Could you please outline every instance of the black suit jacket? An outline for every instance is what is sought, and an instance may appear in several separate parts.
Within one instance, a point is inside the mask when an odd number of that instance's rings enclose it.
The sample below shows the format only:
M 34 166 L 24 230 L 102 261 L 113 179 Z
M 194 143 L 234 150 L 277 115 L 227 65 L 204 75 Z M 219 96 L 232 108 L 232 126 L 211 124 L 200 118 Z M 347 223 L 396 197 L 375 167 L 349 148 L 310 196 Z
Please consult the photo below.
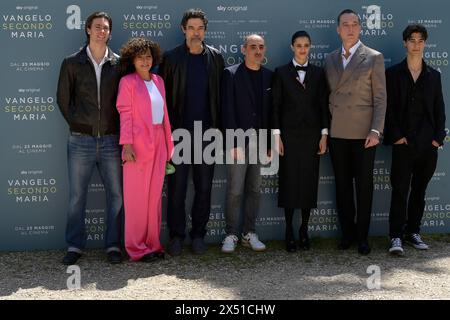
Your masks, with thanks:
M 272 86 L 273 96 L 273 105 L 272 128 L 284 131 L 297 131 L 301 126 L 303 130 L 307 128 L 319 135 L 322 128 L 329 128 L 330 118 L 328 104 L 328 94 L 327 83 L 324 70 L 310 63 L 304 79 L 305 87 L 299 82 L 298 75 L 292 62 L 287 64 L 276 69 Z
M 246 130 L 252 127 L 259 112 L 261 116 L 260 122 L 262 127 L 254 129 L 270 129 L 270 123 L 269 119 L 271 114 L 272 104 L 272 93 L 271 89 L 272 79 L 272 71 L 261 66 L 262 76 L 262 110 L 257 111 L 256 101 L 252 87 L 250 77 L 246 71 L 244 63 L 228 67 L 224 70 L 222 79 L 221 104 L 221 108 L 223 129 L 241 129 Z
M 400 139 L 406 136 L 405 128 L 407 123 L 408 91 L 408 82 L 407 73 L 409 72 L 406 59 L 400 63 L 391 67 L 386 70 L 387 98 L 387 106 L 383 144 L 391 145 Z M 416 144 L 420 147 L 426 147 L 431 145 L 432 140 L 436 140 L 441 146 L 446 135 L 445 128 L 445 106 L 443 98 L 440 73 L 423 62 L 423 66 L 425 89 L 424 89 L 426 116 L 423 120 L 421 131 L 421 136 L 417 138 Z

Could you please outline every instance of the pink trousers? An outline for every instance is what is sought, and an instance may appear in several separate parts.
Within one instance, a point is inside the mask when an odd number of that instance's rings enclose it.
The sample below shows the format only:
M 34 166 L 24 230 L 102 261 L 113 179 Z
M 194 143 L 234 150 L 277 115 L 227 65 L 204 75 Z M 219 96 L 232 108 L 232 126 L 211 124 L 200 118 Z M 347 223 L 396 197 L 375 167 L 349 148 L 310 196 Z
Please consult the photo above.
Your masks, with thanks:
M 125 162 L 123 169 L 123 184 L 125 215 L 125 246 L 131 260 L 136 261 L 140 259 L 146 254 L 154 252 L 162 252 L 163 248 L 160 242 L 160 233 L 162 210 L 162 191 L 165 174 L 165 166 L 167 158 L 167 150 L 165 139 L 164 129 L 162 125 L 154 125 L 155 141 L 155 149 L 150 161 L 144 162 L 139 162 L 139 155 L 136 155 L 138 162 Z

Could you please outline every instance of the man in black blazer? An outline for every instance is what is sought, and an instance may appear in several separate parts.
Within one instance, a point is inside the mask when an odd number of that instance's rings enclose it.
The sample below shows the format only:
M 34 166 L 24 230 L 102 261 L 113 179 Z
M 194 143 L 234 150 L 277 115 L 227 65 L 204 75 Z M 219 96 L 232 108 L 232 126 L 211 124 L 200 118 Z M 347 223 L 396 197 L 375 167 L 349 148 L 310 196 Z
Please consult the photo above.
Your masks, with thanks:
M 259 207 L 261 176 L 261 163 L 259 159 L 258 144 L 258 139 L 267 139 L 270 135 L 259 134 L 260 129 L 269 129 L 269 119 L 271 111 L 271 82 L 272 72 L 262 66 L 265 58 L 266 45 L 263 38 L 255 33 L 246 37 L 241 50 L 244 56 L 244 62 L 224 69 L 222 81 L 221 100 L 223 127 L 227 132 L 227 163 L 226 231 L 227 235 L 223 241 L 222 252 L 230 253 L 234 251 L 238 241 L 239 229 L 240 205 L 242 197 L 244 197 L 244 222 L 241 243 L 256 251 L 263 251 L 267 247 L 259 240 L 255 230 L 255 222 Z M 233 132 L 232 136 L 228 137 Z
M 445 108 L 442 91 L 440 73 L 427 65 L 422 57 L 428 35 L 425 26 L 414 24 L 408 26 L 403 33 L 403 40 L 407 53 L 406 58 L 400 63 L 386 70 L 387 92 L 388 94 L 384 144 L 393 145 L 392 154 L 391 175 L 392 193 L 389 219 L 391 244 L 389 251 L 393 254 L 403 254 L 402 240 L 406 241 L 419 250 L 425 250 L 429 248 L 420 237 L 420 225 L 424 210 L 426 188 L 434 173 L 437 163 L 438 149 L 443 143 L 445 136 Z

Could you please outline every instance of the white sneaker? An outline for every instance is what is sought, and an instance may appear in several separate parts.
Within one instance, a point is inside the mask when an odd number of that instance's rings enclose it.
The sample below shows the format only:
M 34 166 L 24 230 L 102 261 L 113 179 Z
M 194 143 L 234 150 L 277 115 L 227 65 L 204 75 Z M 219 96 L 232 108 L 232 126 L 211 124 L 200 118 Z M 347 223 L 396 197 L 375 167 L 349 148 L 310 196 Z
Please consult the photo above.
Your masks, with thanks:
M 250 247 L 252 250 L 257 251 L 264 251 L 266 248 L 265 244 L 261 242 L 258 238 L 257 234 L 250 232 L 248 233 L 242 237 L 241 242 L 243 246 Z
M 399 238 L 392 238 L 391 240 L 391 244 L 389 249 L 389 253 L 399 255 L 403 255 L 404 251 L 402 245 L 402 240 Z
M 238 241 L 238 238 L 234 235 L 229 235 L 223 240 L 222 244 L 223 243 L 221 251 L 225 253 L 230 253 L 234 252 Z

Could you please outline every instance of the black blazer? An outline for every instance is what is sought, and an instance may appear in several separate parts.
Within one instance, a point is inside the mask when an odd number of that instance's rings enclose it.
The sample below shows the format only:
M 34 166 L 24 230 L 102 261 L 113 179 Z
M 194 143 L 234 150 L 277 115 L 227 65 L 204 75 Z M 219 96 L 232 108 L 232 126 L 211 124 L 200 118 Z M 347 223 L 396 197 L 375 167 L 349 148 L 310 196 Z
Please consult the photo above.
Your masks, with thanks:
M 221 87 L 221 109 L 223 129 L 241 129 L 246 130 L 253 127 L 254 119 L 258 113 L 255 99 L 250 78 L 245 69 L 244 63 L 231 66 L 225 69 L 223 73 Z M 261 127 L 255 129 L 270 129 L 270 118 L 272 106 L 272 93 L 271 89 L 272 77 L 272 71 L 261 66 L 262 74 L 263 95 L 262 100 L 262 110 L 259 110 L 261 115 Z
M 383 143 L 387 145 L 391 145 L 406 135 L 405 129 L 407 121 L 407 102 L 408 82 L 407 73 L 409 72 L 405 58 L 402 62 L 387 69 L 386 72 L 387 97 L 387 107 L 385 123 L 384 138 Z M 441 146 L 446 135 L 445 128 L 445 105 L 443 99 L 441 80 L 440 73 L 423 62 L 425 90 L 425 100 L 426 116 L 424 120 L 426 123 L 422 126 L 421 135 L 418 139 L 417 144 L 421 147 L 431 146 L 432 140 L 436 140 Z
M 309 63 L 305 78 L 305 88 L 300 82 L 298 78 L 298 74 L 292 62 L 287 64 L 276 69 L 272 86 L 273 96 L 273 105 L 272 128 L 284 131 L 299 130 L 300 126 L 306 128 L 313 130 L 320 136 L 321 129 L 325 128 L 329 128 L 330 118 L 328 104 L 328 93 L 326 77 L 323 69 Z

